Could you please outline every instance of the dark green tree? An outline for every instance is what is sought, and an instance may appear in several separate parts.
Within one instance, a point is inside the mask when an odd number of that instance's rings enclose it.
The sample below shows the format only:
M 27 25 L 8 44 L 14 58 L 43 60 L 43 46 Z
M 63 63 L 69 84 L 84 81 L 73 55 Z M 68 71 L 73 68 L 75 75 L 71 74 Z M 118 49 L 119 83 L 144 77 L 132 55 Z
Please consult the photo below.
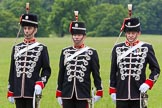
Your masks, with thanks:
M 38 15 L 39 17 L 39 27 L 37 36 L 48 36 L 51 34 L 56 34 L 61 37 L 68 33 L 69 25 L 71 21 L 75 20 L 74 14 L 74 10 L 78 10 L 79 12 L 79 21 L 83 21 L 86 23 L 87 29 L 87 35 L 90 36 L 109 36 L 107 35 L 115 36 L 119 34 L 121 25 L 124 18 L 128 16 L 127 13 L 127 4 L 132 2 L 133 6 L 133 13 L 132 17 L 139 17 L 141 21 L 142 33 L 161 34 L 162 34 L 162 13 L 161 15 L 162 9 L 162 0 L 106 0 L 53 0 L 0 0 L 0 13 L 1 11 L 0 20 L 1 20 L 0 25 L 0 36 L 10 36 L 14 37 L 17 33 L 18 29 L 20 25 L 18 25 L 20 16 L 24 13 L 26 13 L 25 6 L 27 1 L 28 2 L 30 3 L 30 13 L 34 13 Z
M 161 11 L 162 13 L 162 6 L 161 8 L 162 2 L 162 0 L 152 0 L 154 1 L 144 2 L 138 5 L 136 9 L 134 15 L 135 13 L 135 16 L 139 17 L 141 21 L 142 33 L 149 34 L 162 34 L 162 16 Z
M 12 37 L 16 36 L 17 32 L 18 22 L 17 18 L 15 17 L 13 13 L 10 12 L 5 10 L 1 10 L 0 19 L 0 37 L 5 37 L 9 36 Z
M 102 4 L 91 8 L 91 10 L 89 12 L 89 17 L 88 19 L 89 21 L 87 25 L 88 25 L 88 36 L 115 36 L 119 34 L 121 25 L 122 25 L 123 19 L 128 16 L 127 13 L 127 9 L 123 9 L 125 8 L 121 5 Z
M 79 12 L 79 21 L 85 21 L 86 23 L 86 16 L 88 16 L 87 13 L 90 7 L 94 5 L 95 4 L 95 0 L 76 0 L 78 1 L 70 0 L 55 0 L 55 2 L 53 6 L 52 11 L 50 14 L 49 22 L 51 23 L 51 31 L 53 30 L 58 36 L 62 37 L 66 34 L 70 32 L 68 32 L 70 22 L 74 20 L 75 20 L 74 14 L 74 10 L 78 10 Z
M 34 13 L 38 15 L 39 21 L 39 27 L 38 31 L 37 36 L 44 37 L 44 36 L 48 36 L 49 32 L 50 32 L 48 28 L 49 28 L 50 24 L 47 19 L 48 19 L 49 13 L 52 10 L 50 10 L 52 5 L 53 5 L 54 0 L 23 0 L 25 1 L 19 0 L 9 0 L 7 1 L 3 0 L 0 5 L 0 9 L 1 9 L 0 11 L 5 10 L 7 10 L 8 14 L 11 13 L 12 13 L 12 17 L 8 18 L 7 16 L 6 19 L 3 20 L 3 23 L 7 24 L 9 27 L 10 23 L 11 22 L 15 21 L 13 20 L 9 22 L 6 21 L 11 19 L 9 18 L 12 18 L 17 19 L 15 23 L 19 23 L 19 19 L 22 14 L 26 13 L 26 3 L 29 2 L 30 4 L 30 9 L 29 13 Z M 14 26 L 10 26 L 11 30 L 10 28 L 10 33 L 15 33 L 15 27 Z M 17 25 L 17 30 L 18 32 L 19 25 Z M 6 32 L 4 31 L 0 31 L 2 33 Z M 4 35 L 8 35 L 6 34 L 1 34 Z M 5 27 L 1 27 L 3 28 Z M 2 30 L 4 29 L 0 29 Z M 12 31 L 13 29 L 14 31 Z

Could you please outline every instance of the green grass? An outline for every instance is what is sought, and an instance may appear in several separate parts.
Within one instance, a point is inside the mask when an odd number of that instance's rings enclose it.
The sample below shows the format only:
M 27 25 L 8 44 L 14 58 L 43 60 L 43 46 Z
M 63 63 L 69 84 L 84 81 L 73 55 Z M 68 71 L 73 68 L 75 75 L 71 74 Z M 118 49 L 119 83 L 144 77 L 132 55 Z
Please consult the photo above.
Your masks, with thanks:
M 38 41 L 43 43 L 48 46 L 48 49 L 50 57 L 50 62 L 52 70 L 52 73 L 48 83 L 43 91 L 43 96 L 41 102 L 41 108 L 60 108 L 60 107 L 55 97 L 55 91 L 57 86 L 56 83 L 57 83 L 58 67 L 60 53 L 62 48 L 72 45 L 71 37 L 66 37 L 64 38 L 38 38 Z M 92 38 L 88 37 L 85 41 L 86 45 L 90 46 L 96 49 L 97 49 L 99 55 L 101 70 L 100 69 L 103 85 L 104 91 L 104 95 L 102 99 L 99 102 L 95 103 L 95 108 L 115 108 L 115 106 L 110 97 L 108 94 L 109 83 L 110 63 L 110 57 L 111 51 L 115 41 L 116 41 L 116 37 L 112 37 L 106 38 L 105 37 L 99 38 Z M 14 44 L 15 39 L 13 38 L 0 38 L 0 90 L 0 108 L 15 108 L 15 106 L 14 105 L 9 103 L 6 97 L 7 92 L 8 78 L 9 69 L 10 63 L 10 56 L 12 47 Z M 162 102 L 161 104 L 162 94 L 162 86 L 161 88 L 162 81 L 161 76 L 160 76 L 157 82 L 152 89 L 148 92 L 149 96 L 149 108 L 162 108 Z M 161 54 L 162 48 L 162 37 L 160 36 L 156 36 L 151 35 L 147 36 L 141 36 L 140 39 L 147 42 L 152 43 L 155 50 L 156 55 L 159 62 L 160 66 L 162 65 L 162 58 Z M 124 41 L 126 37 L 122 37 L 119 41 Z M 21 38 L 17 40 L 17 42 L 21 42 L 24 38 Z M 148 73 L 150 72 L 147 68 Z

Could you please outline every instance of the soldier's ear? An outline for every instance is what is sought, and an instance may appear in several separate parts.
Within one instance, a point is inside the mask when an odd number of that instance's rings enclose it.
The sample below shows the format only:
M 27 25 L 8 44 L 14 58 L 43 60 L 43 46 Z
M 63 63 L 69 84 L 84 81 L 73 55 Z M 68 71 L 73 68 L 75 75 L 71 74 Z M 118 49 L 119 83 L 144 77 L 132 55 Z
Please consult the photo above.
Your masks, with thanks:
M 141 35 L 141 31 L 139 31 L 138 33 L 139 37 Z
M 85 40 L 86 36 L 86 35 L 83 35 Z
M 34 30 L 34 34 L 38 33 L 37 32 L 37 28 L 35 26 Z

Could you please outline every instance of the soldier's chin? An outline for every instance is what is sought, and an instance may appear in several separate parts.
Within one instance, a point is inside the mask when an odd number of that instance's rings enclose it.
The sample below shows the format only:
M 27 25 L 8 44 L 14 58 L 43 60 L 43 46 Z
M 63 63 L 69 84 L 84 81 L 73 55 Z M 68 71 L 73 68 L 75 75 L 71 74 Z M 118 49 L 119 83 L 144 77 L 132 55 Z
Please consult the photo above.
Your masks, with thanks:
M 29 39 L 33 36 L 29 35 L 25 35 L 26 40 L 27 39 Z
M 132 43 L 136 40 L 134 39 L 129 39 L 128 41 L 131 43 Z
M 74 40 L 74 43 L 78 43 L 76 44 L 80 43 L 80 40 Z

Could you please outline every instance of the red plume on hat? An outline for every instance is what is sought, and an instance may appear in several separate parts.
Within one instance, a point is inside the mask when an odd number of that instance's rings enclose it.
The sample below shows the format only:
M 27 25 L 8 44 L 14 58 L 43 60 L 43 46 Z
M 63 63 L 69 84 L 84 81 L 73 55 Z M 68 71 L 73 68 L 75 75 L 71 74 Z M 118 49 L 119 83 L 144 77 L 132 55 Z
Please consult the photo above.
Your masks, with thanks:
M 74 11 L 74 13 L 76 21 L 78 21 L 78 15 L 79 11 Z M 69 29 L 70 34 L 72 31 L 72 26 L 73 20 L 70 24 Z
M 123 32 L 124 29 L 125 31 L 125 25 L 126 21 L 130 19 L 132 14 L 132 4 L 128 4 L 128 18 L 124 18 L 124 20 L 121 27 L 119 36 L 118 37 L 116 40 L 117 41 L 113 44 L 116 45 Z
M 122 26 L 120 30 L 121 31 L 123 31 L 125 27 L 125 22 L 131 18 L 124 18 L 124 20 L 122 24 Z
M 72 23 L 71 21 L 69 28 L 69 32 L 71 33 L 72 29 Z
M 78 21 L 78 15 L 79 11 L 74 11 L 74 16 L 75 14 L 76 21 Z
M 20 19 L 20 23 L 22 27 L 25 26 L 31 26 L 39 28 L 38 27 L 38 16 L 35 14 L 33 14 L 29 13 L 29 3 L 26 3 L 26 14 L 21 15 Z
M 20 25 L 22 21 L 22 19 L 23 13 L 20 17 L 19 22 Z
M 124 18 L 124 20 L 122 24 L 122 26 L 120 30 L 121 31 L 123 31 L 125 27 L 125 22 L 131 18 L 132 12 L 132 4 L 128 4 L 128 18 Z
M 84 22 L 82 22 L 78 21 L 78 11 L 74 11 L 75 17 L 76 20 L 71 22 L 69 27 L 69 31 L 72 35 L 75 34 L 81 34 L 85 35 L 86 33 L 86 28 Z

